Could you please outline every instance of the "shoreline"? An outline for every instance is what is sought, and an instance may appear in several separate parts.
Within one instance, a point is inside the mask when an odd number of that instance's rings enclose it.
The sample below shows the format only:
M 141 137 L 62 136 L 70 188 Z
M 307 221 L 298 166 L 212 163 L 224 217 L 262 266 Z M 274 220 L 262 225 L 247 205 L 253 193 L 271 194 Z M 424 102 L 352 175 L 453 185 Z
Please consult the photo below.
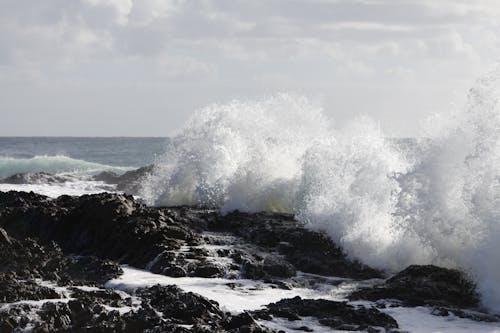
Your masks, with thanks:
M 30 327 L 36 332 L 44 327 L 50 331 L 78 331 L 82 329 L 81 314 L 100 308 L 88 325 L 97 331 L 104 326 L 114 331 L 134 332 L 138 322 L 142 325 L 139 331 L 171 330 L 201 332 L 201 327 L 208 325 L 213 332 L 269 332 L 285 319 L 297 328 L 303 327 L 342 330 L 382 329 L 386 332 L 397 332 L 401 329 L 396 318 L 406 311 L 422 308 L 433 317 L 470 321 L 489 328 L 500 327 L 498 316 L 480 312 L 479 301 L 473 284 L 459 271 L 430 266 L 411 266 L 392 277 L 347 258 L 336 244 L 323 234 L 304 229 L 290 214 L 254 213 L 235 212 L 222 216 L 217 211 L 190 207 L 149 207 L 126 194 L 106 193 L 50 199 L 42 195 L 24 192 L 0 192 L 0 244 L 2 248 L 0 282 L 5 285 L 0 321 L 4 330 Z M 190 314 L 193 307 L 202 310 Z

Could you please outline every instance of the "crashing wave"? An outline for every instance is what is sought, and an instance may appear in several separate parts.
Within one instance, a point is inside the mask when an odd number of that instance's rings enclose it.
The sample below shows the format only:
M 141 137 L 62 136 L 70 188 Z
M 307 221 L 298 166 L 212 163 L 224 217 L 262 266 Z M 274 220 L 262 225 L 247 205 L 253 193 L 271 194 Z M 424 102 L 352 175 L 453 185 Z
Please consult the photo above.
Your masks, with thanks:
M 500 292 L 496 285 L 500 279 L 500 266 L 498 261 L 500 229 L 500 110 L 498 102 L 498 78 L 495 73 L 479 81 L 469 94 L 469 100 L 464 110 L 443 118 L 444 122 L 433 130 L 423 129 L 424 140 L 395 141 L 386 138 L 372 120 L 360 118 L 341 128 L 335 128 L 323 114 L 321 108 L 303 97 L 285 94 L 257 101 L 234 101 L 227 104 L 209 106 L 194 115 L 180 134 L 173 139 L 171 148 L 144 184 L 142 195 L 150 204 L 163 205 L 194 204 L 216 206 L 224 211 L 239 210 L 251 212 L 266 210 L 293 212 L 301 220 L 313 229 L 326 231 L 349 255 L 375 267 L 393 271 L 409 265 L 430 263 L 450 267 L 458 267 L 474 276 L 484 304 L 492 311 L 500 312 Z

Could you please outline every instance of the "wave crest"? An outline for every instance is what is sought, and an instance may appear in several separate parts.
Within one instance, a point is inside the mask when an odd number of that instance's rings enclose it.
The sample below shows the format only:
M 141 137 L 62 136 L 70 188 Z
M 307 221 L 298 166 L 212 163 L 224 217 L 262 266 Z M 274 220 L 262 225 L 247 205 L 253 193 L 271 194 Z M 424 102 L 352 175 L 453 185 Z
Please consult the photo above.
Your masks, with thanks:
M 55 155 L 51 156 L 47 155 L 42 155 L 29 158 L 0 157 L 0 178 L 7 177 L 19 173 L 24 173 L 45 172 L 53 174 L 64 173 L 80 173 L 84 174 L 97 172 L 106 170 L 118 172 L 123 172 L 129 169 L 126 168 L 115 167 L 108 165 L 90 162 L 84 160 L 76 159 L 62 155 Z
M 356 119 L 343 128 L 335 128 L 323 114 L 321 108 L 303 97 L 285 94 L 257 101 L 239 101 L 207 107 L 194 115 L 145 183 L 142 194 L 150 204 L 163 205 L 196 204 L 215 206 L 227 212 L 235 209 L 252 212 L 266 210 L 293 212 L 311 228 L 325 231 L 352 257 L 372 266 L 392 271 L 413 264 L 433 264 L 461 268 L 475 278 L 485 306 L 500 313 L 500 292 L 496 285 L 500 279 L 500 266 L 498 262 L 500 227 L 500 117 L 498 86 L 498 75 L 491 75 L 479 81 L 469 94 L 469 102 L 463 111 L 444 117 L 443 125 L 433 132 L 422 130 L 431 139 L 398 141 L 386 139 L 374 122 L 366 118 Z

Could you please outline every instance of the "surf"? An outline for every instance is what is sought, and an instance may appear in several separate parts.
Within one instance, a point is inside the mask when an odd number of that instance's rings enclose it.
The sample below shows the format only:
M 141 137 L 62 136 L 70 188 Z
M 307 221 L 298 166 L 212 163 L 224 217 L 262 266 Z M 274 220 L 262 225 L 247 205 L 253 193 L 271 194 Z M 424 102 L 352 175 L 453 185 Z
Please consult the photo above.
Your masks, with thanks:
M 119 173 L 123 173 L 131 168 L 118 167 L 76 159 L 63 155 L 38 155 L 28 158 L 17 158 L 6 156 L 0 156 L 0 178 L 7 177 L 19 173 L 27 173 L 44 172 L 54 174 L 66 173 L 87 174 L 96 173 L 100 171 L 113 171 Z
M 309 228 L 326 232 L 350 257 L 392 273 L 411 264 L 434 264 L 446 267 L 457 267 L 469 274 L 476 281 L 484 306 L 491 311 L 500 313 L 500 292 L 496 286 L 500 278 L 500 266 L 498 261 L 500 229 L 500 137 L 499 78 L 498 70 L 479 80 L 468 94 L 468 101 L 463 109 L 439 116 L 431 122 L 434 126 L 421 128 L 422 138 L 403 141 L 387 138 L 374 121 L 366 117 L 355 118 L 346 126 L 338 126 L 325 116 L 322 107 L 302 96 L 283 94 L 257 100 L 235 100 L 225 104 L 215 104 L 202 109 L 191 118 L 179 135 L 173 138 L 171 147 L 156 165 L 153 173 L 145 180 L 141 195 L 151 205 L 175 205 L 184 204 L 216 207 L 225 212 L 236 210 L 251 212 L 266 210 L 292 213 Z

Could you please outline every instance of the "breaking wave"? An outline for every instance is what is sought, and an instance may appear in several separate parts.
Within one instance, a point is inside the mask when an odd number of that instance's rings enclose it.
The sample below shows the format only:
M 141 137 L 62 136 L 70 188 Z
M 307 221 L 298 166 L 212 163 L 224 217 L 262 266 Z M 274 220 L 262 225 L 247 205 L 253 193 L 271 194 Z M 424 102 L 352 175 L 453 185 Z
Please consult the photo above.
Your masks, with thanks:
M 282 94 L 256 101 L 233 101 L 226 104 L 210 106 L 197 112 L 173 141 L 170 149 L 144 184 L 142 195 L 150 204 L 161 205 L 198 204 L 218 207 L 224 211 L 238 210 L 253 212 L 263 210 L 292 212 L 312 229 L 325 231 L 352 257 L 372 266 L 390 271 L 399 270 L 410 264 L 435 264 L 448 267 L 458 267 L 470 274 L 476 281 L 485 306 L 492 311 L 500 313 L 500 289 L 496 287 L 500 279 L 500 177 L 500 114 L 497 72 L 480 80 L 470 92 L 468 102 L 463 110 L 433 119 L 431 128 L 422 128 L 423 139 L 403 140 L 387 139 L 374 122 L 367 118 L 358 118 L 340 129 L 324 116 L 321 107 L 300 96 Z
M 43 155 L 41 156 L 35 156 L 31 158 L 0 157 L 0 178 L 7 177 L 17 173 L 24 173 L 45 172 L 53 174 L 62 173 L 92 173 L 106 170 L 118 172 L 123 172 L 129 169 L 127 168 L 115 167 L 107 165 L 85 161 L 85 160 L 76 159 L 62 155 L 55 155 L 53 156 Z

